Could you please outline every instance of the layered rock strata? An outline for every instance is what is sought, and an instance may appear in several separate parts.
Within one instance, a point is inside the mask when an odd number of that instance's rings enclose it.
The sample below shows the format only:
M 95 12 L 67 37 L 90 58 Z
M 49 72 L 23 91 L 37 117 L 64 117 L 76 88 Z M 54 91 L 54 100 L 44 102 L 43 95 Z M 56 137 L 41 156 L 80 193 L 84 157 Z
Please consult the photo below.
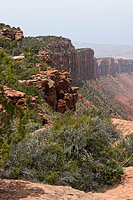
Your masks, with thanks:
M 45 62 L 55 68 L 59 70 L 63 70 L 68 71 L 72 79 L 77 80 L 79 79 L 84 80 L 90 79 L 96 77 L 110 75 L 114 75 L 117 73 L 121 73 L 125 72 L 129 73 L 133 71 L 133 60 L 117 59 L 112 58 L 98 59 L 94 58 L 94 52 L 93 50 L 89 48 L 81 49 L 75 49 L 70 40 L 62 37 L 51 37 L 53 36 L 49 37 L 49 43 L 48 41 L 44 41 L 44 38 L 38 38 L 38 40 L 43 42 L 44 46 L 39 52 L 39 56 L 43 62 Z
M 92 77 L 94 77 L 94 51 L 91 49 L 86 49 L 76 50 L 69 39 L 61 37 L 52 37 L 52 35 L 49 39 L 49 44 L 47 41 L 43 41 L 44 40 L 42 38 L 37 38 L 40 42 L 40 40 L 43 42 L 44 46 L 40 51 L 38 56 L 40 57 L 42 61 L 47 63 L 51 65 L 53 67 L 59 70 L 63 70 L 68 71 L 72 79 L 76 80 L 81 79 L 88 79 Z
M 89 49 L 82 49 L 77 51 L 77 63 L 79 75 L 80 79 L 84 80 L 87 79 L 94 78 L 94 51 L 92 49 L 88 48 Z
M 129 60 L 119 59 L 110 58 L 108 59 L 101 59 L 95 60 L 94 71 L 95 77 L 102 76 L 111 75 L 115 75 L 117 73 L 131 73 L 133 70 L 133 60 Z

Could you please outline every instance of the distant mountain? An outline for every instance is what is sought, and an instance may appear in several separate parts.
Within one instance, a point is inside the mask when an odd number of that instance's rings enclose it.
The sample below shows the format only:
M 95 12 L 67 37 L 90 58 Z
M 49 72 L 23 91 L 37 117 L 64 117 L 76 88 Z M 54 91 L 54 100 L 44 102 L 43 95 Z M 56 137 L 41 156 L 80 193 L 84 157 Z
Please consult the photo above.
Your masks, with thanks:
M 118 45 L 102 44 L 96 44 L 84 42 L 73 42 L 74 46 L 78 49 L 79 48 L 91 48 L 93 49 L 95 53 L 95 57 L 99 58 L 110 57 L 118 58 L 133 59 L 133 45 Z

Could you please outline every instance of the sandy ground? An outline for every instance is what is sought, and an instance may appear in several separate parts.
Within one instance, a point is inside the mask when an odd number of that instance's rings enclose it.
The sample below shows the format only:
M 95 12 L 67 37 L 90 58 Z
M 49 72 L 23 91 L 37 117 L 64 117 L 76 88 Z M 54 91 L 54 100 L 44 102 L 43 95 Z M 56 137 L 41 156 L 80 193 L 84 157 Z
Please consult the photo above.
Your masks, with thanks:
M 107 192 L 101 193 L 95 193 L 92 195 L 93 197 L 97 196 L 104 200 L 133 200 L 133 167 L 126 167 L 128 168 L 124 168 L 124 174 L 122 184 L 120 184 L 115 188 L 105 191 Z
M 16 180 L 12 180 L 0 179 L 0 200 L 80 200 L 129 200 L 133 200 L 133 167 L 126 167 L 128 168 L 124 168 L 124 174 L 122 184 L 120 184 L 115 188 L 105 191 L 107 192 L 101 193 L 91 193 L 93 192 L 86 193 L 82 191 L 76 190 L 70 187 L 66 186 L 54 186 L 38 183 L 33 183 L 28 181 Z
M 130 134 L 133 133 L 133 121 L 122 120 L 120 119 L 113 118 L 112 120 L 115 125 L 117 125 L 117 129 L 121 131 L 122 133 L 122 137 L 126 137 L 125 136 Z

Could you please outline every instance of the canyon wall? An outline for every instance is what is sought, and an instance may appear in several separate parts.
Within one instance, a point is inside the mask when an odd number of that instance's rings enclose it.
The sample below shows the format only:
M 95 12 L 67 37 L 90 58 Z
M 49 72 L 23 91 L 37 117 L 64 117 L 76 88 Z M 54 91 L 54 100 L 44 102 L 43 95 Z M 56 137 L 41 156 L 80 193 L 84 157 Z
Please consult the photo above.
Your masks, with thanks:
M 115 73 L 120 73 L 124 72 L 131 73 L 133 70 L 133 60 L 118 59 L 110 58 L 98 59 L 94 58 L 94 52 L 92 49 L 88 48 L 82 49 L 78 49 L 76 50 L 69 39 L 61 37 L 49 36 L 49 40 L 47 37 L 47 41 L 44 37 L 42 38 L 37 38 L 38 40 L 43 42 L 44 46 L 40 51 L 39 53 L 44 61 L 48 60 L 49 64 L 53 67 L 59 70 L 63 70 L 68 71 L 72 79 L 77 80 L 85 80 L 90 79 L 96 77 L 110 75 L 115 75 Z
M 44 47 L 40 50 L 39 55 L 42 59 L 42 60 L 46 61 L 46 52 L 48 53 L 49 61 L 50 61 L 49 64 L 59 70 L 63 70 L 68 71 L 72 79 L 77 80 L 82 79 L 86 79 L 94 77 L 94 51 L 91 49 L 90 48 L 86 49 L 82 49 L 76 50 L 74 46 L 72 44 L 70 40 L 62 37 L 52 37 L 52 35 L 50 39 L 49 37 L 49 45 L 48 43 L 47 45 L 48 41 L 41 41 L 44 43 Z M 37 38 L 39 41 L 43 38 Z M 42 55 L 44 55 L 44 59 L 43 57 Z
M 120 73 L 124 72 L 131 73 L 133 70 L 133 60 L 118 59 L 110 58 L 108 59 L 99 59 L 97 60 L 95 59 L 94 71 L 95 77 L 110 75 L 115 75 L 116 73 Z
M 87 79 L 94 78 L 94 51 L 92 49 L 88 48 L 89 49 L 85 49 L 77 50 L 77 65 L 79 74 L 79 78 L 83 80 Z

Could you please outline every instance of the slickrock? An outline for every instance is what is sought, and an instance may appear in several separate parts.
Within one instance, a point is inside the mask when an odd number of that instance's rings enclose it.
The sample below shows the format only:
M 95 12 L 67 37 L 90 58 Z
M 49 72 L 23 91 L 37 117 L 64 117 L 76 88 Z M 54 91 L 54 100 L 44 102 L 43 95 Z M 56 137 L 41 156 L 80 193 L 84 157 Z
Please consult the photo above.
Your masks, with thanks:
M 14 180 L 0 179 L 0 200 L 29 200 L 133 200 L 133 167 L 126 167 L 128 168 L 124 168 L 124 173 L 122 183 L 120 184 L 116 187 L 112 189 L 110 189 L 105 192 L 101 193 L 91 193 L 93 192 L 86 193 L 82 191 L 77 190 L 67 186 L 55 186 L 39 183 L 35 183 L 27 181 L 19 180 Z
M 0 200 L 24 200 L 100 200 L 100 198 L 96 197 L 92 197 L 92 196 L 82 191 L 77 190 L 67 186 L 54 186 L 38 183 L 33 183 L 28 181 L 16 180 L 12 180 L 0 179 Z

